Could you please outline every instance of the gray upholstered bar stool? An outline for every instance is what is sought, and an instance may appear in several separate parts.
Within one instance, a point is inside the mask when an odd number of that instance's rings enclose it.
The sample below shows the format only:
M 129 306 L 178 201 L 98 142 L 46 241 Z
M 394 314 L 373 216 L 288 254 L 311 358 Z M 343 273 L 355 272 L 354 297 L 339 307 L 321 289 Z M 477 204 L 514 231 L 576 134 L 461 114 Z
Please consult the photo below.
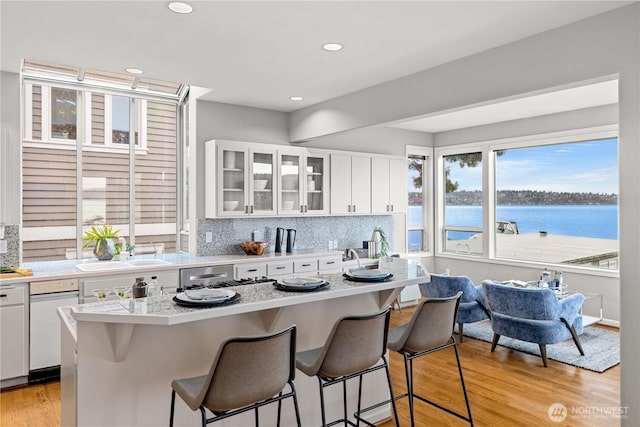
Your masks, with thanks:
M 175 380 L 171 384 L 172 390 L 170 426 L 173 426 L 175 399 L 176 392 L 194 412 L 198 408 L 201 412 L 202 426 L 220 420 L 251 410 L 255 410 L 255 425 L 259 424 L 259 407 L 278 401 L 278 412 L 277 425 L 280 425 L 281 406 L 282 400 L 292 396 L 293 400 L 297 425 L 301 426 L 295 387 L 293 383 L 295 375 L 295 353 L 296 327 L 292 326 L 287 329 L 273 334 L 254 337 L 245 337 L 231 338 L 222 344 L 207 375 Z M 205 408 L 212 412 L 214 416 L 207 419 Z M 286 384 L 291 388 L 289 392 L 283 394 Z
M 361 421 L 370 426 L 375 426 L 360 417 L 362 384 L 363 375 L 383 368 L 386 373 L 390 396 L 393 396 L 391 381 L 387 361 L 385 357 L 390 311 L 390 306 L 385 311 L 369 315 L 343 317 L 335 323 L 323 347 L 296 353 L 296 365 L 298 369 L 310 377 L 316 376 L 319 382 L 322 426 L 330 426 L 340 423 L 345 425 L 357 426 Z M 343 383 L 343 418 L 327 424 L 325 412 L 324 388 L 339 383 Z M 357 425 L 347 418 L 346 380 L 359 377 L 358 402 L 358 410 L 354 415 L 358 421 Z M 391 399 L 396 425 L 399 426 L 395 401 Z M 381 404 L 389 404 L 388 400 Z
M 388 349 L 403 354 L 408 393 L 395 397 L 396 400 L 401 398 L 408 397 L 411 421 L 411 425 L 415 426 L 414 415 L 414 397 L 436 407 L 468 422 L 473 426 L 472 418 L 456 343 L 453 333 L 462 294 L 460 290 L 456 295 L 446 298 L 427 298 L 422 300 L 417 307 L 410 321 L 406 324 L 389 331 Z M 468 415 L 466 417 L 414 393 L 413 388 L 413 359 L 438 351 L 445 349 L 453 346 L 457 364 Z

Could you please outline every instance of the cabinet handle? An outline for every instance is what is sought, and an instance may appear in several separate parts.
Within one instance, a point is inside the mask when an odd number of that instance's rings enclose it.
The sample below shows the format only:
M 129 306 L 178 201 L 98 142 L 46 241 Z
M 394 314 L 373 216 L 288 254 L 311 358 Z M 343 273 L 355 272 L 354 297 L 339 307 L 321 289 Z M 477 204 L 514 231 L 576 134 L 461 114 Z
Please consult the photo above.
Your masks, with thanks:
M 307 267 L 311 266 L 311 264 L 302 264 L 303 267 Z
M 356 205 L 353 205 L 353 211 L 355 214 L 356 210 Z
M 307 205 L 304 205 L 304 213 L 307 213 L 308 210 Z
M 0 294 L 0 297 L 8 297 L 8 294 Z
M 304 212 L 303 207 L 303 205 L 300 205 L 300 212 L 303 213 Z
M 353 205 L 348 205 L 348 212 L 351 212 L 351 206 Z
M 258 270 L 254 268 L 255 269 L 248 269 L 247 272 L 255 272 Z
M 393 213 L 394 209 L 393 204 L 389 206 L 391 206 L 391 209 L 390 209 Z
M 254 212 L 254 206 L 252 205 L 250 205 L 250 214 L 253 214 Z
M 279 266 L 275 268 L 278 270 L 284 269 L 287 267 L 283 266 Z
M 248 205 L 245 205 L 245 209 L 244 210 L 247 215 L 248 212 Z
M 326 264 L 329 265 L 330 265 L 335 263 L 335 261 L 327 261 Z

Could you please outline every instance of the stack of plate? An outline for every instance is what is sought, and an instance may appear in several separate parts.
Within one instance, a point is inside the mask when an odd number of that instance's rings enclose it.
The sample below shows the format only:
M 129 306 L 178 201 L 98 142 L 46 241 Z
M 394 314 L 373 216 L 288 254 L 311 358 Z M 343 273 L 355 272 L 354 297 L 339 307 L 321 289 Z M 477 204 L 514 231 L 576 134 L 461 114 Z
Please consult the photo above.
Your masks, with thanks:
M 382 271 L 378 269 L 369 269 L 359 268 L 355 269 L 352 269 L 343 275 L 348 279 L 354 281 L 371 282 L 377 282 L 389 280 L 389 279 L 394 276 L 390 273 Z
M 300 277 L 298 278 L 288 278 L 282 279 L 273 284 L 279 289 L 291 291 L 310 291 L 318 289 L 328 285 L 328 282 L 320 278 L 314 277 Z
M 225 289 L 216 289 L 202 288 L 204 289 L 189 290 L 178 294 L 174 297 L 174 301 L 180 305 L 192 307 L 207 307 L 219 305 L 227 303 L 238 298 L 240 295 L 233 291 Z

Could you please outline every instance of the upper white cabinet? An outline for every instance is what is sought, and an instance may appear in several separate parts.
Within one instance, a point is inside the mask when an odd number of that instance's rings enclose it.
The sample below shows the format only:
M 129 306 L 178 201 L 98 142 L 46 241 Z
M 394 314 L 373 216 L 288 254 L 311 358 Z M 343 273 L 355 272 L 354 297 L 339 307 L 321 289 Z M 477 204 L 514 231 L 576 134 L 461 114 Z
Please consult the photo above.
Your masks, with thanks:
M 278 150 L 278 186 L 279 190 L 278 197 L 278 213 L 282 215 L 317 214 L 329 214 L 329 187 L 328 183 L 329 157 L 326 153 L 317 153 L 304 149 L 288 149 L 286 150 Z
M 400 159 L 379 157 L 373 157 L 371 161 L 372 163 L 372 174 L 371 178 L 372 188 L 372 197 L 371 201 L 372 209 L 372 213 L 376 214 L 383 213 L 406 212 L 406 201 L 407 197 L 406 180 L 406 172 L 407 168 L 404 159 Z
M 206 195 L 205 212 L 207 217 L 231 217 L 251 215 L 267 216 L 276 214 L 277 184 L 275 177 L 277 155 L 273 146 L 261 144 L 255 144 L 230 141 L 208 141 L 206 145 L 206 162 L 208 166 L 205 170 L 206 188 Z M 210 167 L 215 164 L 215 168 Z
M 371 173 L 371 157 L 366 156 L 335 154 L 331 154 L 331 214 L 364 214 L 371 213 L 371 192 L 372 188 Z

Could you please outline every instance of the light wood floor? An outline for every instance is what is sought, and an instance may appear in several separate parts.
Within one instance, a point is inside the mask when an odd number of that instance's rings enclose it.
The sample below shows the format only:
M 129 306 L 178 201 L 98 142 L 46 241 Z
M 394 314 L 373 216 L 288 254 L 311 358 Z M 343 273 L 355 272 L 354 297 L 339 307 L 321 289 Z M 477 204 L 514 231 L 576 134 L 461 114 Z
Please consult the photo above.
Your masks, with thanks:
M 459 348 L 463 371 L 475 425 L 492 427 L 505 426 L 619 426 L 619 420 L 608 416 L 584 416 L 571 415 L 562 423 L 552 422 L 548 416 L 548 407 L 555 402 L 562 403 L 571 412 L 573 408 L 584 413 L 589 408 L 605 409 L 620 406 L 619 385 L 620 368 L 617 366 L 601 374 L 550 360 L 548 368 L 542 367 L 541 358 L 500 347 L 490 354 L 490 343 L 466 338 Z M 3 390 L 0 396 L 1 427 L 55 427 L 60 425 L 60 386 L 58 381 L 46 384 Z M 465 408 L 456 368 L 453 349 L 448 349 L 414 360 L 416 392 L 464 414 Z M 421 402 L 416 402 L 416 425 L 421 426 L 463 426 L 469 424 L 463 421 Z M 402 357 L 392 352 L 390 356 L 391 372 L 395 394 L 400 394 L 406 390 Z M 406 322 L 413 312 L 411 308 L 392 312 L 392 327 Z M 401 426 L 410 426 L 406 398 L 398 402 Z M 395 425 L 391 420 L 380 425 L 386 427 Z

